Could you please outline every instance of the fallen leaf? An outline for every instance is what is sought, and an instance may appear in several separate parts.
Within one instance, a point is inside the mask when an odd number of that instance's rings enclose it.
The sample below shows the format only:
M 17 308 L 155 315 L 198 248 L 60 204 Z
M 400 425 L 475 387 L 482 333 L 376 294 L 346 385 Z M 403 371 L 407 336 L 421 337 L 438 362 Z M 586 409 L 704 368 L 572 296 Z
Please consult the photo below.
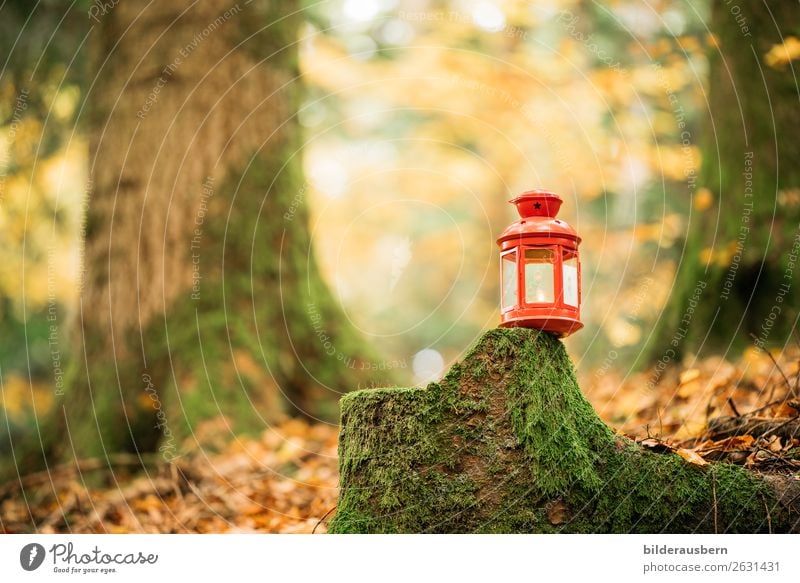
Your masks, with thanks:
M 639 442 L 642 446 L 651 450 L 658 453 L 672 452 L 675 451 L 675 448 L 664 442 L 655 438 L 648 438 Z
M 701 466 L 707 465 L 710 462 L 708 462 L 694 450 L 684 448 L 680 448 L 676 451 L 683 459 L 690 463 Z
M 562 500 L 558 499 L 550 504 L 547 511 L 548 517 L 548 521 L 553 525 L 563 524 L 566 520 L 566 506 Z
M 712 446 L 705 449 L 718 449 L 726 451 L 741 450 L 749 449 L 752 447 L 754 440 L 753 436 L 749 435 L 743 435 L 739 436 L 724 439 L 714 442 Z
M 688 369 L 684 371 L 680 374 L 679 379 L 681 384 L 685 384 L 690 382 L 700 377 L 700 370 L 696 368 L 691 368 L 693 369 Z

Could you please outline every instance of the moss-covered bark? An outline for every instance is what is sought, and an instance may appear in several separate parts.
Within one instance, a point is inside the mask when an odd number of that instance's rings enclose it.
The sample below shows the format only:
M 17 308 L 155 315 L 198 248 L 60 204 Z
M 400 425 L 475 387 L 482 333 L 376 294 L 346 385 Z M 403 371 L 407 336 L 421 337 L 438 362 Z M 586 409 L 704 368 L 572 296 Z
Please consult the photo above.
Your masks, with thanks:
M 695 205 L 690 216 L 689 229 L 670 299 L 651 337 L 646 354 L 651 363 L 674 349 L 673 361 L 684 352 L 737 352 L 751 343 L 751 333 L 764 345 L 785 346 L 796 324 L 799 309 L 797 253 L 800 248 L 800 206 L 797 195 L 800 184 L 800 143 L 793 129 L 800 126 L 799 92 L 795 64 L 771 65 L 766 55 L 800 28 L 800 11 L 792 2 L 732 4 L 721 0 L 712 1 L 711 28 L 716 40 L 709 50 L 709 112 L 701 142 L 702 166 L 697 186 L 708 188 L 714 201 L 709 208 Z
M 391 388 L 354 392 L 343 397 L 340 448 L 341 495 L 331 532 L 543 532 L 752 532 L 797 530 L 800 516 L 781 494 L 786 489 L 736 466 L 717 464 L 701 467 L 690 464 L 675 454 L 654 454 L 615 434 L 600 419 L 580 392 L 570 360 L 561 342 L 546 333 L 521 329 L 496 329 L 486 333 L 459 364 L 454 365 L 442 381 L 423 388 Z
M 54 418 L 22 457 L 22 472 L 41 466 L 45 458 L 61 453 L 81 458 L 120 452 L 163 450 L 165 457 L 179 455 L 184 437 L 201 437 L 203 421 L 225 419 L 232 432 L 260 429 L 282 415 L 305 415 L 335 421 L 339 395 L 354 386 L 374 382 L 377 375 L 372 351 L 345 319 L 317 269 L 309 235 L 308 188 L 302 177 L 300 128 L 295 115 L 299 104 L 298 31 L 301 19 L 298 2 L 211 0 L 196 2 L 183 1 L 162 3 L 122 2 L 100 15 L 90 34 L 92 85 L 86 89 L 89 117 L 91 186 L 86 219 L 83 287 L 65 391 Z

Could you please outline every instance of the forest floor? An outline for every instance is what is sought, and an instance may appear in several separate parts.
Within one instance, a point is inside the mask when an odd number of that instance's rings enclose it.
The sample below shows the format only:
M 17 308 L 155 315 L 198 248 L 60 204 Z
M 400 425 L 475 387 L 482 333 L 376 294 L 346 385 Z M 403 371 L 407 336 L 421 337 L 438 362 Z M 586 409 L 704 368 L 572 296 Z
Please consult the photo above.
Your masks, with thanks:
M 23 477 L 24 493 L 19 481 L 0 487 L 0 532 L 147 533 L 242 532 L 324 533 L 335 511 L 338 492 L 337 453 L 337 427 L 289 419 L 256 437 L 235 439 L 220 445 L 212 456 L 205 450 L 187 454 L 170 464 L 158 459 L 148 460 L 147 471 L 129 472 L 140 460 L 126 455 L 112 460 L 112 469 L 95 459 Z M 656 376 L 651 372 L 622 378 L 610 367 L 601 368 L 580 383 L 602 418 L 613 428 L 657 452 L 674 451 L 692 463 L 703 465 L 711 461 L 725 461 L 763 472 L 800 473 L 800 401 L 797 388 L 800 381 L 800 350 L 793 349 L 776 356 L 751 348 L 736 363 L 713 357 Z

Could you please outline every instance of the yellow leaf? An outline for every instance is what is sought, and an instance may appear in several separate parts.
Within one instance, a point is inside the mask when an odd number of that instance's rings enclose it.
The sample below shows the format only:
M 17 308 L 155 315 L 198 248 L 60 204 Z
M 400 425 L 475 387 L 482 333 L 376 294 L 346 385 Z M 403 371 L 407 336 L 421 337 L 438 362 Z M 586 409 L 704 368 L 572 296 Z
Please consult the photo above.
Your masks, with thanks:
M 150 394 L 145 392 L 137 395 L 137 399 L 136 400 L 139 408 L 146 410 L 156 410 L 157 404 L 155 393 L 152 398 Z
M 710 190 L 706 188 L 699 188 L 694 197 L 693 203 L 695 210 L 700 211 L 706 210 L 712 206 L 713 202 L 713 196 Z
M 677 390 L 677 395 L 682 398 L 686 399 L 691 397 L 699 392 L 701 386 L 700 382 L 695 380 L 696 381 L 685 382 L 687 383 L 681 383 Z
M 700 370 L 696 368 L 692 368 L 684 371 L 680 374 L 680 383 L 683 384 L 688 383 L 696 379 L 700 376 Z
M 796 37 L 788 35 L 782 43 L 778 43 L 772 46 L 769 51 L 765 54 L 765 61 L 767 65 L 773 68 L 778 69 L 782 68 L 791 61 L 800 58 L 800 40 Z
M 707 465 L 709 463 L 699 455 L 696 451 L 683 448 L 679 448 L 677 452 L 682 458 L 688 462 L 701 466 Z

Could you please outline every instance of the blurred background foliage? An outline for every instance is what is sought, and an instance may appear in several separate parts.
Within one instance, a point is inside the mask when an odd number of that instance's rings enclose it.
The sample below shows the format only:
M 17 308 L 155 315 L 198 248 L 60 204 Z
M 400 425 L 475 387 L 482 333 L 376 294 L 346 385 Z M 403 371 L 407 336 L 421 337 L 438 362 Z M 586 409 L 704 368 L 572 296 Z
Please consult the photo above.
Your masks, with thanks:
M 324 274 L 349 318 L 410 384 L 423 381 L 457 358 L 478 334 L 499 322 L 496 237 L 516 214 L 506 200 L 523 190 L 542 186 L 560 193 L 565 202 L 561 215 L 582 235 L 584 332 L 566 341 L 580 371 L 587 373 L 619 353 L 612 366 L 625 368 L 625 351 L 635 352 L 668 298 L 690 210 L 701 212 L 711 205 L 709 192 L 688 188 L 700 165 L 697 138 L 705 100 L 706 48 L 713 39 L 706 27 L 708 4 L 659 0 L 606 2 L 494 0 L 331 0 L 307 5 L 301 43 L 301 72 L 308 93 L 298 115 L 305 132 L 304 164 L 307 182 L 297 194 L 310 202 L 312 235 Z M 48 407 L 56 373 L 49 347 L 49 316 L 56 312 L 60 323 L 73 319 L 80 271 L 82 216 L 88 174 L 87 137 L 80 116 L 89 75 L 81 78 L 86 11 L 68 14 L 42 3 L 39 8 L 48 19 L 18 35 L 32 8 L 21 2 L 9 4 L 0 20 L 3 55 L 15 55 L 0 77 L 0 356 L 5 411 L 20 416 L 31 402 Z
M 313 91 L 299 114 L 308 134 L 305 165 L 313 199 L 314 233 L 322 266 L 353 321 L 395 358 L 410 359 L 417 350 L 434 348 L 449 362 L 480 332 L 499 321 L 496 236 L 516 215 L 506 200 L 522 190 L 542 186 L 560 193 L 565 200 L 562 215 L 583 237 L 585 331 L 568 340 L 578 366 L 587 370 L 604 358 L 609 348 L 635 347 L 667 298 L 677 255 L 674 246 L 684 233 L 690 204 L 703 210 L 703 193 L 693 201 L 687 183 L 696 175 L 700 157 L 694 139 L 703 105 L 707 38 L 705 4 L 617 2 L 364 1 L 321 4 L 317 19 L 306 23 L 302 52 L 303 72 Z M 692 142 L 683 145 L 681 131 L 690 131 Z

